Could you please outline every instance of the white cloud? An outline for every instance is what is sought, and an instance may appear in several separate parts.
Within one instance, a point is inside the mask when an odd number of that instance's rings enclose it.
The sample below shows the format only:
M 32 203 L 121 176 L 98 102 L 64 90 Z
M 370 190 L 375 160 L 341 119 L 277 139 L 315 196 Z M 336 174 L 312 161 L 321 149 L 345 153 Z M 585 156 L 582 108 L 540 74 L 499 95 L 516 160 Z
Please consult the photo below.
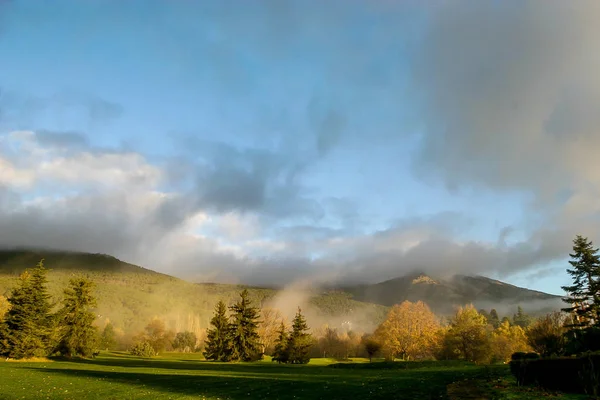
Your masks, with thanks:
M 20 169 L 14 166 L 10 160 L 4 159 L 0 157 L 0 184 L 8 187 L 25 188 L 31 187 L 34 182 L 34 174 L 30 171 Z

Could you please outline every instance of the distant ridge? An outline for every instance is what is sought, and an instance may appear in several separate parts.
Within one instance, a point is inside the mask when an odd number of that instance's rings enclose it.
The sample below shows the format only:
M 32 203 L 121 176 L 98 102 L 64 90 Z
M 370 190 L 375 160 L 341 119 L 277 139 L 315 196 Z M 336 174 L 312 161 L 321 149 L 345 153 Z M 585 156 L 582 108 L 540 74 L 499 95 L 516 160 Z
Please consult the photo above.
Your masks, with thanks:
M 444 279 L 418 272 L 375 284 L 348 286 L 341 289 L 352 294 L 356 300 L 390 306 L 406 300 L 411 301 L 425 301 L 436 313 L 451 313 L 456 306 L 471 303 L 482 308 L 500 308 L 520 305 L 524 308 L 538 313 L 555 309 L 560 306 L 560 296 L 520 287 L 482 276 L 455 275 L 449 279 Z
M 213 283 L 193 283 L 122 261 L 110 255 L 79 252 L 35 249 L 0 250 L 0 295 L 7 295 L 21 272 L 27 268 L 33 268 L 43 257 L 47 268 L 51 270 L 49 277 L 49 287 L 54 298 L 59 301 L 62 295 L 62 290 L 72 275 L 84 275 L 95 282 L 98 301 L 98 318 L 111 321 L 121 328 L 128 330 L 142 328 L 152 317 L 159 317 L 180 328 L 187 323 L 198 329 L 207 327 L 216 302 L 222 299 L 229 303 L 236 299 L 241 288 L 248 288 L 254 301 L 261 305 L 269 304 L 281 291 L 277 288 Z M 435 313 L 442 315 L 451 314 L 457 306 L 472 303 L 478 308 L 496 308 L 501 315 L 513 315 L 518 304 L 531 314 L 539 314 L 559 309 L 562 304 L 559 296 L 519 287 L 482 276 L 458 275 L 445 279 L 419 272 L 414 272 L 404 276 L 374 284 L 348 286 L 325 289 L 313 288 L 303 299 L 323 321 L 333 325 L 337 319 L 352 320 L 358 325 L 366 327 L 380 322 L 385 316 L 388 307 L 406 300 L 413 301 L 425 301 Z M 292 307 L 295 313 L 297 304 Z

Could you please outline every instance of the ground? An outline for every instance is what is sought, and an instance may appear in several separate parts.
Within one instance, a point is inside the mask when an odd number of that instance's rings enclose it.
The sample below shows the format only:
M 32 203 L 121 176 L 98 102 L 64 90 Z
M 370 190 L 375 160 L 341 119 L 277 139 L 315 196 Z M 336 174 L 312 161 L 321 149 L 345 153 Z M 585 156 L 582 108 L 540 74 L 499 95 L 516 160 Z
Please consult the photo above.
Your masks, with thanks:
M 0 399 L 233 399 L 449 399 L 529 399 L 555 397 L 549 394 L 516 388 L 510 378 L 506 366 L 484 367 L 455 362 L 403 363 L 367 363 L 363 360 L 357 360 L 353 363 L 335 364 L 334 360 L 314 359 L 308 366 L 278 365 L 267 360 L 255 363 L 228 364 L 207 362 L 199 359 L 197 355 L 175 354 L 149 359 L 136 358 L 122 353 L 104 353 L 92 360 L 30 362 L 0 362 Z M 586 398 L 573 396 L 557 396 L 564 400 Z

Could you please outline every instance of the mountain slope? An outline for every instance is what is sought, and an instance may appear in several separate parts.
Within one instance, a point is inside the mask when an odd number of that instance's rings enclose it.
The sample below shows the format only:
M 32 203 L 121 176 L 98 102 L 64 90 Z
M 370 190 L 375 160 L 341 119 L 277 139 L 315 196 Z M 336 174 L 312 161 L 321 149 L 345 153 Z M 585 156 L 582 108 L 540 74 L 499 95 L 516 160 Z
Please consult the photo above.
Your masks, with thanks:
M 540 313 L 560 307 L 560 297 L 554 295 L 519 287 L 499 281 L 481 276 L 474 276 L 456 275 L 448 279 L 443 279 L 432 277 L 422 273 L 417 273 L 370 285 L 361 285 L 342 288 L 352 294 L 354 299 L 389 306 L 406 301 L 423 301 L 429 305 L 434 312 L 447 314 L 452 312 L 456 306 L 472 303 L 479 308 L 495 308 L 499 311 L 506 309 L 505 313 L 509 313 L 520 304 L 526 311 Z
M 97 314 L 99 323 L 102 327 L 106 321 L 111 321 L 117 328 L 130 333 L 141 330 L 151 318 L 158 317 L 166 321 L 169 327 L 178 331 L 186 330 L 199 332 L 208 327 L 216 302 L 223 300 L 230 305 L 238 298 L 239 292 L 246 286 L 222 284 L 196 284 L 121 261 L 108 255 L 41 250 L 0 250 L 0 294 L 7 296 L 17 280 L 18 275 L 26 269 L 33 267 L 43 258 L 48 269 L 49 289 L 54 301 L 58 303 L 62 297 L 62 291 L 72 276 L 85 276 L 96 283 L 95 293 L 98 300 Z M 348 294 L 336 292 L 296 292 L 282 293 L 272 289 L 247 287 L 254 303 L 263 306 L 276 305 L 289 320 L 300 305 L 314 328 L 326 323 L 334 326 L 346 320 L 352 320 L 357 327 L 369 331 L 384 318 L 387 308 L 379 305 L 364 303 L 354 300 Z
M 7 296 L 22 270 L 35 266 L 42 257 L 49 271 L 49 288 L 55 302 L 60 302 L 63 290 L 72 276 L 85 276 L 95 282 L 98 301 L 97 313 L 99 326 L 110 320 L 119 330 L 131 333 L 141 330 L 152 317 L 160 317 L 169 327 L 178 331 L 187 330 L 200 333 L 208 326 L 216 301 L 223 300 L 229 304 L 234 302 L 243 288 L 247 287 L 254 302 L 263 307 L 277 307 L 289 321 L 300 305 L 311 326 L 317 328 L 323 325 L 338 326 L 350 322 L 353 330 L 370 331 L 385 318 L 388 307 L 406 300 L 426 302 L 437 314 L 450 314 L 455 306 L 473 303 L 479 308 L 496 308 L 501 315 L 512 315 L 520 304 L 527 312 L 540 313 L 559 308 L 561 304 L 558 296 L 530 290 L 480 276 L 457 276 L 446 280 L 430 277 L 424 274 L 413 274 L 372 285 L 364 285 L 326 290 L 279 290 L 213 283 L 196 284 L 121 261 L 108 255 L 40 250 L 0 250 L 0 294 Z

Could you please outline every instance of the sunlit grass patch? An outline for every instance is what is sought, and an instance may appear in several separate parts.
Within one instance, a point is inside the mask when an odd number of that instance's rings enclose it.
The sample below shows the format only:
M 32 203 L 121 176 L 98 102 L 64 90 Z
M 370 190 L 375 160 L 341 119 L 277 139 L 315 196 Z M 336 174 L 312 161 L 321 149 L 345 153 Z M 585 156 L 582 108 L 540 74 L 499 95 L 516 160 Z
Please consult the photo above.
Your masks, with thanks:
M 8 358 L 2 359 L 2 361 L 13 363 L 49 363 L 54 361 L 45 357 L 31 357 L 33 358 L 18 359 L 14 359 Z

